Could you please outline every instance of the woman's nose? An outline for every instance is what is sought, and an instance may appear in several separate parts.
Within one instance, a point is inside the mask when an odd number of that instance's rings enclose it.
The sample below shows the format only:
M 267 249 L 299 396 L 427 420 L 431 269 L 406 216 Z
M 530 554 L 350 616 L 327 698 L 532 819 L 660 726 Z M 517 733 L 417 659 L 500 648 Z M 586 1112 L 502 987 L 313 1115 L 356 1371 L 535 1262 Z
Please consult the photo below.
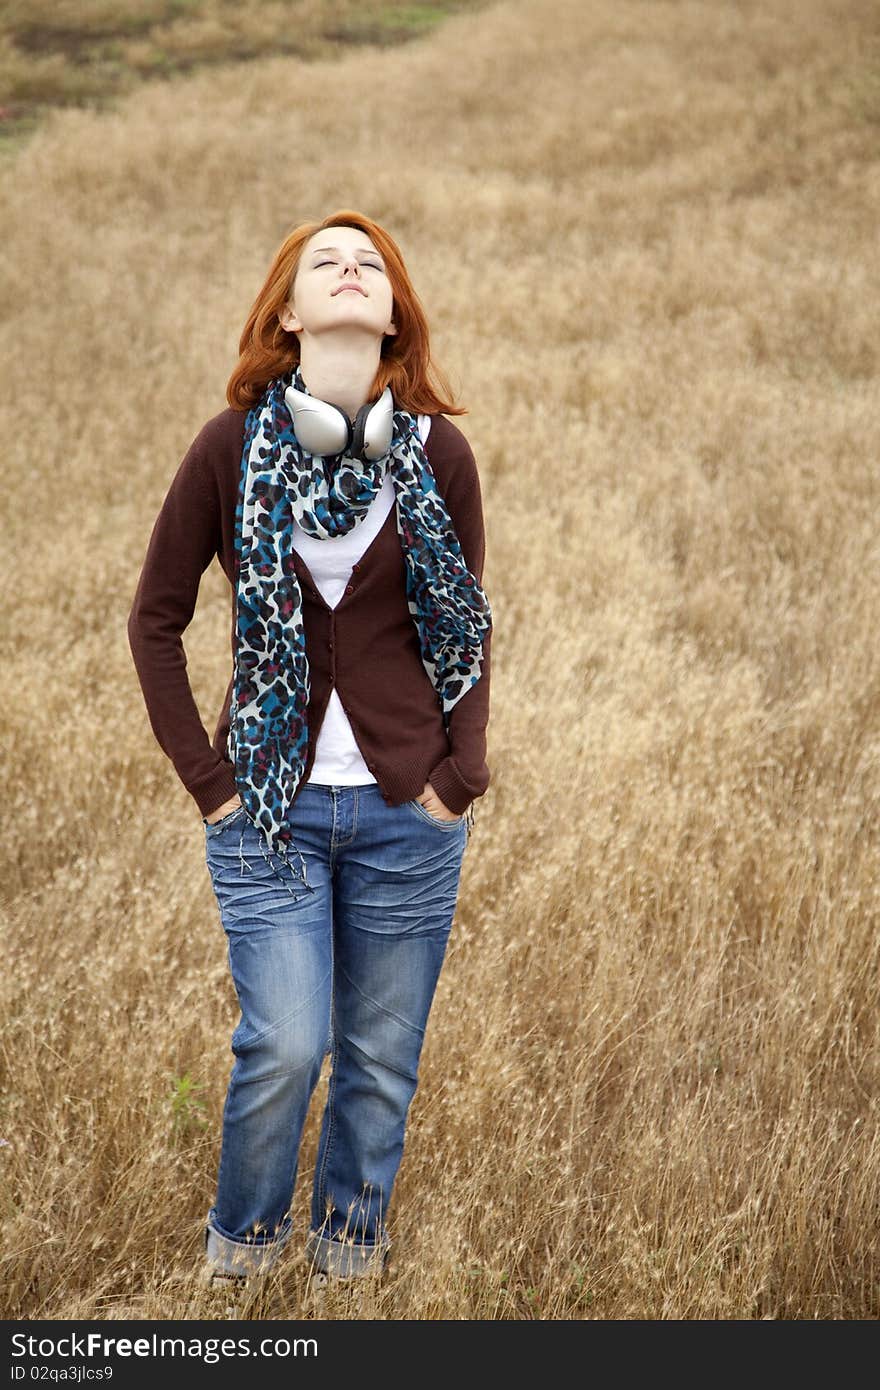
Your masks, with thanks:
M 354 258 L 345 261 L 343 268 L 343 273 L 346 274 L 350 270 L 359 275 L 359 264 Z

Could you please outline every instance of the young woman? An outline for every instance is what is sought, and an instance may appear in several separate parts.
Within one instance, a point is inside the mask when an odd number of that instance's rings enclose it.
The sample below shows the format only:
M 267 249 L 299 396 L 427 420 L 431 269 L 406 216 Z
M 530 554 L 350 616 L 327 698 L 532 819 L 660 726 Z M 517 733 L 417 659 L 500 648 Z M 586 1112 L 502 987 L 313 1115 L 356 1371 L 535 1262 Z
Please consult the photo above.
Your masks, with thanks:
M 484 534 L 478 473 L 467 441 L 447 416 L 461 413 L 431 361 L 427 323 L 396 243 L 382 227 L 359 213 L 344 211 L 294 230 L 281 245 L 244 328 L 224 411 L 204 425 L 181 463 L 155 523 L 128 623 L 129 640 L 153 731 L 202 814 L 209 867 L 242 1016 L 232 1035 L 233 1063 L 225 1105 L 217 1191 L 205 1224 L 207 1280 L 241 1279 L 270 1268 L 291 1235 L 290 1207 L 307 1107 L 328 1051 L 331 1068 L 314 1175 L 308 1251 L 314 1269 L 333 1279 L 380 1273 L 390 1244 L 386 1223 L 429 1012 L 452 923 L 474 799 L 485 793 L 491 611 L 483 588 Z M 181 635 L 193 616 L 201 576 L 216 554 L 232 588 L 232 675 L 212 741 L 201 722 L 187 678 Z

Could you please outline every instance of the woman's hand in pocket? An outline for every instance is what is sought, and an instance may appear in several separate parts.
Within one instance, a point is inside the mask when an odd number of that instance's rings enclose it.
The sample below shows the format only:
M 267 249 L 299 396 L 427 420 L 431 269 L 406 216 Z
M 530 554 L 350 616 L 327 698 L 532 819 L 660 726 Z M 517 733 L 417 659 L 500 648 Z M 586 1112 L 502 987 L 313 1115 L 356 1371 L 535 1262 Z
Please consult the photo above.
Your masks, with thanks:
M 422 793 L 416 799 L 431 814 L 440 819 L 453 820 L 459 819 L 459 814 L 449 810 L 440 799 L 429 782 L 427 782 Z

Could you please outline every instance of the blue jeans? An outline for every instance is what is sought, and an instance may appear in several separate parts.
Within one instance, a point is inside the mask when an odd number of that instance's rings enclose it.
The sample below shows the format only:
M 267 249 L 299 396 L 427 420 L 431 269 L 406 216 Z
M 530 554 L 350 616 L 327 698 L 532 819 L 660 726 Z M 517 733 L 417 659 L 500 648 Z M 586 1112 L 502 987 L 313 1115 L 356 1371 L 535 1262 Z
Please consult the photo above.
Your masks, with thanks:
M 414 1093 L 424 1034 L 453 919 L 467 834 L 466 817 L 441 821 L 415 801 L 389 807 L 376 784 L 337 787 L 305 783 L 290 810 L 291 827 L 306 864 L 309 888 L 277 857 L 241 808 L 205 828 L 207 863 L 228 944 L 229 963 L 242 1015 L 232 1037 L 233 1063 L 225 1105 L 217 1193 L 206 1224 L 208 1260 L 225 1269 L 248 1272 L 271 1266 L 291 1235 L 290 1207 L 306 1113 L 326 1053 L 331 1053 L 331 1070 L 314 1175 L 308 1252 L 318 1270 L 349 1277 L 380 1269 L 390 1242 L 385 1221 L 403 1149 L 406 1116 Z

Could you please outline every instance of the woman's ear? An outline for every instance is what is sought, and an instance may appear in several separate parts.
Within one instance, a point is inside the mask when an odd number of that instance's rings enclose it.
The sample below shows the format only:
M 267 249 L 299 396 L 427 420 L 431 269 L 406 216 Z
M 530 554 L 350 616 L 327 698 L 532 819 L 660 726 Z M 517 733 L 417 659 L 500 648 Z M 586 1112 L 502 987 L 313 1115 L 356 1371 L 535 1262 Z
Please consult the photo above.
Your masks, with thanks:
M 289 302 L 284 304 L 278 313 L 278 318 L 281 325 L 286 331 L 293 332 L 300 331 L 302 327 L 301 323 L 292 305 Z

